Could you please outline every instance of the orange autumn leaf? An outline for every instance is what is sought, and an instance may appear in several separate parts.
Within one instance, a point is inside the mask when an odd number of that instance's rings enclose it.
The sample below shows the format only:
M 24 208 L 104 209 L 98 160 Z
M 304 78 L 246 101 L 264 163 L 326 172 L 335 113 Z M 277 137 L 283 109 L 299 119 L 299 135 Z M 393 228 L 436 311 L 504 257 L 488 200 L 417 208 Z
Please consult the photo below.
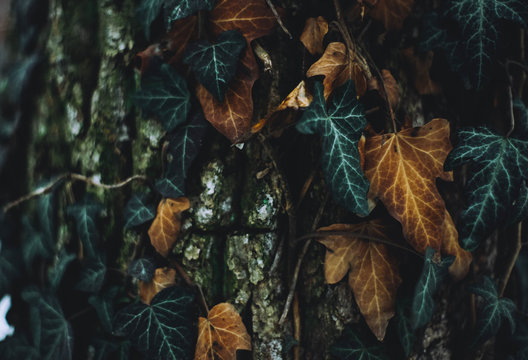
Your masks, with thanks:
M 242 142 L 251 134 L 251 125 L 253 113 L 252 86 L 259 76 L 259 70 L 250 43 L 254 39 L 267 35 L 272 31 L 276 24 L 276 18 L 264 0 L 219 0 L 209 15 L 210 25 L 214 36 L 218 36 L 223 32 L 229 30 L 239 30 L 246 39 L 248 44 L 235 75 L 228 88 L 223 102 L 217 101 L 200 83 L 197 87 L 196 94 L 201 104 L 206 118 L 213 126 L 233 143 Z
M 431 51 L 427 52 L 425 59 L 416 56 L 413 48 L 409 48 L 402 50 L 402 53 L 412 68 L 413 72 L 414 84 L 416 89 L 420 95 L 427 95 L 440 93 L 441 89 L 439 85 L 432 80 L 430 76 L 430 69 L 432 65 L 434 53 Z
M 385 69 L 381 69 L 381 74 L 384 85 L 387 95 L 390 106 L 394 109 L 396 108 L 398 104 L 400 99 L 399 92 L 399 87 L 396 81 L 389 70 Z M 383 86 L 380 86 L 379 79 L 372 77 L 368 84 L 369 90 L 377 90 L 382 98 L 386 98 L 383 92 Z
M 191 16 L 177 20 L 173 24 L 171 29 L 161 42 L 149 46 L 144 50 L 138 53 L 137 56 L 141 59 L 140 70 L 142 74 L 148 68 L 151 58 L 155 56 L 168 58 L 168 63 L 171 64 L 177 63 L 182 57 L 184 51 L 195 29 L 197 17 L 195 16 Z
M 166 288 L 175 284 L 176 269 L 166 268 L 156 268 L 154 276 L 150 282 L 146 282 L 139 280 L 138 285 L 138 290 L 139 296 L 142 302 L 146 304 L 150 304 L 151 300 L 157 293 Z
M 251 350 L 251 339 L 240 316 L 232 305 L 228 303 L 219 303 L 209 311 L 207 319 L 199 316 L 198 335 L 194 360 L 212 360 L 216 359 L 223 360 L 227 360 L 236 359 L 236 350 Z
M 328 31 L 328 24 L 326 20 L 321 16 L 315 18 L 308 18 L 306 21 L 305 26 L 301 35 L 300 40 L 306 48 L 312 55 L 319 54 L 323 54 L 323 41 L 324 37 Z
M 367 80 L 360 66 L 355 60 L 355 55 L 347 50 L 345 44 L 338 42 L 332 42 L 327 47 L 321 58 L 310 67 L 307 72 L 308 77 L 320 75 L 326 76 L 323 81 L 325 98 L 328 98 L 334 89 L 342 85 L 350 79 L 354 80 L 357 94 L 360 96 L 364 94 L 367 88 Z
M 472 261 L 472 253 L 463 249 L 459 244 L 457 231 L 454 223 L 448 211 L 446 209 L 445 214 L 444 222 L 442 226 L 443 232 L 442 253 L 456 257 L 453 263 L 449 268 L 449 272 L 452 278 L 456 281 L 458 281 L 465 277 L 469 269 L 469 267 Z
M 154 247 L 161 255 L 166 256 L 172 248 L 180 232 L 181 220 L 181 213 L 190 208 L 190 203 L 188 199 L 184 197 L 173 199 L 167 198 L 161 200 L 158 206 L 157 214 L 148 231 L 151 242 Z
M 404 21 L 411 12 L 414 0 L 379 0 L 369 13 L 372 18 L 382 23 L 387 30 L 398 30 L 402 28 Z
M 442 119 L 435 119 L 421 127 L 405 129 L 397 133 L 375 136 L 367 139 L 365 150 L 365 174 L 370 182 L 370 195 L 381 200 L 391 215 L 402 224 L 403 234 L 407 241 L 420 253 L 425 253 L 426 247 L 431 246 L 437 252 L 441 250 L 443 239 L 443 231 L 442 227 L 446 213 L 445 204 L 436 187 L 436 177 L 452 182 L 452 172 L 444 172 L 443 167 L 444 161 L 452 148 L 449 138 L 450 129 L 448 120 Z
M 357 304 L 369 327 L 380 341 L 385 337 L 386 329 L 389 321 L 394 315 L 396 293 L 401 281 L 396 259 L 389 252 L 385 245 L 374 241 L 364 240 L 354 236 L 353 232 L 387 240 L 386 229 L 378 219 L 373 221 L 356 224 L 336 224 L 319 229 L 319 231 L 350 231 L 351 235 L 329 235 L 318 241 L 327 247 L 325 258 L 325 278 L 328 284 L 337 283 L 349 272 L 349 285 L 353 291 Z

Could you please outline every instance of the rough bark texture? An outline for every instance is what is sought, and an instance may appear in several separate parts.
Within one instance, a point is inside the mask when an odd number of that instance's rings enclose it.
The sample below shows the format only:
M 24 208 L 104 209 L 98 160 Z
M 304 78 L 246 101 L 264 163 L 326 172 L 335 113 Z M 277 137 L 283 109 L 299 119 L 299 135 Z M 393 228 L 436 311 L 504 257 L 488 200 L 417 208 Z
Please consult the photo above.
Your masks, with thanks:
M 31 80 L 24 90 L 30 106 L 11 109 L 21 122 L 16 135 L 17 142 L 9 144 L 1 174 L 5 188 L 1 200 L 11 200 L 35 188 L 52 176 L 71 171 L 98 178 L 104 183 L 115 183 L 135 174 L 145 174 L 152 180 L 161 173 L 163 139 L 164 131 L 156 120 L 141 117 L 128 100 L 135 88 L 138 76 L 134 69 L 135 54 L 147 46 L 135 16 L 136 3 L 132 0 L 50 0 L 47 4 L 34 5 L 28 10 L 21 5 L 12 7 L 11 11 L 18 12 L 18 27 L 28 13 L 48 18 L 35 28 L 30 44 L 15 45 L 19 60 L 36 56 L 39 71 L 32 71 Z M 184 220 L 181 236 L 173 252 L 193 281 L 202 286 L 209 305 L 222 301 L 232 302 L 241 314 L 252 335 L 253 351 L 250 356 L 255 359 L 291 359 L 294 341 L 291 313 L 284 325 L 279 325 L 293 270 L 303 244 L 290 244 L 289 221 L 285 208 L 286 200 L 277 166 L 289 182 L 295 203 L 306 179 L 315 171 L 315 176 L 309 191 L 297 210 L 297 225 L 294 231 L 298 236 L 310 232 L 320 205 L 324 202 L 326 191 L 317 163 L 319 146 L 317 138 L 306 138 L 289 129 L 284 136 L 294 140 L 273 140 L 267 143 L 274 153 L 275 160 L 257 139 L 251 140 L 240 149 L 232 146 L 219 135 L 211 135 L 190 172 L 187 191 L 193 207 Z M 358 324 L 368 333 L 347 283 L 326 285 L 323 274 L 324 246 L 313 242 L 304 260 L 297 289 L 301 323 L 300 358 L 321 359 L 330 357 L 328 350 L 347 324 Z M 432 322 L 425 329 L 413 352 L 415 359 L 461 359 L 454 349 L 459 349 L 463 331 L 470 307 L 468 297 L 460 294 L 461 284 L 449 283 L 438 296 L 437 309 Z M 295 45 L 278 29 L 271 37 L 260 42 L 273 58 L 273 70 L 262 75 L 254 90 L 256 119 L 269 111 L 303 78 L 307 66 L 313 59 L 307 53 L 301 58 L 291 55 L 303 50 L 299 41 Z M 106 205 L 104 240 L 120 267 L 125 268 L 139 243 L 147 240 L 132 232 L 123 232 L 122 209 L 132 190 L 144 185 L 135 184 L 117 191 L 88 187 Z M 400 80 L 403 112 L 413 115 L 413 121 L 417 126 L 433 116 L 424 112 L 422 101 L 403 73 L 395 75 Z M 319 226 L 349 220 L 349 216 L 330 199 Z M 492 271 L 495 265 L 497 239 L 493 236 L 481 251 L 485 261 L 478 260 L 478 266 Z M 306 12 L 309 2 L 288 0 L 276 2 L 295 16 Z M 72 242 L 71 224 L 60 211 L 60 244 Z M 60 200 L 63 207 L 84 191 L 85 184 L 75 183 Z M 421 266 L 412 255 L 402 254 L 403 267 L 415 269 Z M 394 70 L 404 66 L 401 58 L 392 54 L 386 61 Z M 398 348 L 398 340 L 391 324 L 387 342 L 389 348 Z M 290 22 L 290 30 L 297 38 L 304 24 Z M 325 14 L 309 14 L 334 17 L 331 6 Z M 450 191 L 461 189 L 458 184 L 445 186 Z M 459 198 L 447 199 L 449 205 L 459 204 Z M 400 350 L 396 350 L 394 358 L 401 358 Z

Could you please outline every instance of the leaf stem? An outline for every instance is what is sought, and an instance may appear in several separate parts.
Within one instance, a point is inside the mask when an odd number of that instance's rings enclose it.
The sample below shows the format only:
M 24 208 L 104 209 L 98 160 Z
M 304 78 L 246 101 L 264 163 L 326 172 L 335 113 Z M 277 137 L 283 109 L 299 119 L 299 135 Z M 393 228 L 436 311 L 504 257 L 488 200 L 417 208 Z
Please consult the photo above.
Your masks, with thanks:
M 516 230 L 516 238 L 515 247 L 509 263 L 505 273 L 503 277 L 500 282 L 499 297 L 502 297 L 507 286 L 510 277 L 519 255 L 522 248 L 522 222 L 518 222 Z
M 266 0 L 268 7 L 270 8 L 274 15 L 279 25 L 282 29 L 289 37 L 290 39 L 294 39 L 293 38 L 291 34 L 288 29 L 287 29 L 283 23 L 281 18 L 271 0 Z
M 76 181 L 82 181 L 86 183 L 106 190 L 117 189 L 125 186 L 134 181 L 141 181 L 145 182 L 148 181 L 147 177 L 143 175 L 135 175 L 130 177 L 125 180 L 115 184 L 108 184 L 100 183 L 99 180 L 79 174 L 73 173 L 64 173 L 48 184 L 33 191 L 17 199 L 6 204 L 3 208 L 3 213 L 5 214 L 11 209 L 25 202 L 34 198 L 48 193 L 58 184 L 63 180 Z

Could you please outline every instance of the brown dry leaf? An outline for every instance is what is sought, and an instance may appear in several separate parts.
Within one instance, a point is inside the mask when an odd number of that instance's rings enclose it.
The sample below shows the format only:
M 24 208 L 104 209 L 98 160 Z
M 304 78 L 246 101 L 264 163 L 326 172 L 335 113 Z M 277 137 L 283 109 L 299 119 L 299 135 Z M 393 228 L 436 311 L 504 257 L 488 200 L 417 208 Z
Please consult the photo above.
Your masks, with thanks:
M 177 20 L 174 22 L 171 29 L 161 43 L 152 44 L 143 51 L 139 52 L 137 55 L 141 60 L 140 70 L 142 74 L 148 67 L 150 60 L 153 56 L 164 57 L 169 54 L 168 64 L 172 64 L 177 63 L 182 57 L 184 51 L 194 31 L 197 19 L 197 16 L 190 16 L 185 18 Z
M 323 81 L 325 98 L 328 98 L 334 89 L 342 85 L 350 79 L 354 80 L 356 92 L 360 97 L 364 94 L 367 88 L 367 80 L 358 63 L 354 60 L 355 55 L 347 51 L 345 44 L 338 42 L 332 42 L 327 47 L 322 57 L 309 68 L 307 72 L 307 77 L 319 75 L 324 75 L 325 77 Z
M 385 89 L 387 92 L 388 100 L 390 105 L 394 110 L 398 104 L 400 99 L 399 92 L 399 87 L 396 81 L 389 70 L 385 69 L 382 69 L 381 72 L 382 79 L 384 83 Z M 384 98 L 382 87 L 379 83 L 379 79 L 372 77 L 368 84 L 369 90 L 377 90 L 382 98 Z
M 359 155 L 360 159 L 360 163 L 361 169 L 363 169 L 364 171 L 365 159 L 365 151 L 366 137 L 363 135 L 362 135 L 358 143 Z
M 430 74 L 430 69 L 432 65 L 434 55 L 433 51 L 429 51 L 426 55 L 425 59 L 423 59 L 418 56 L 416 56 L 413 48 L 408 48 L 403 50 L 402 49 L 402 53 L 414 71 L 413 75 L 415 88 L 416 88 L 419 94 L 424 95 L 437 94 L 441 92 L 440 86 L 431 79 Z
M 233 143 L 244 141 L 251 133 L 251 125 L 253 113 L 252 86 L 259 76 L 259 70 L 250 43 L 254 39 L 267 35 L 272 31 L 276 24 L 276 19 L 264 0 L 219 0 L 209 15 L 210 23 L 214 35 L 218 36 L 223 32 L 229 30 L 239 30 L 246 39 L 248 44 L 236 74 L 226 92 L 224 102 L 217 101 L 201 84 L 197 85 L 196 94 L 201 104 L 206 118 L 213 126 Z
M 156 294 L 162 290 L 175 284 L 176 270 L 166 267 L 162 268 L 158 268 L 155 270 L 155 274 L 153 278 L 150 282 L 144 282 L 139 279 L 138 286 L 138 290 L 139 296 L 142 302 L 146 304 L 150 304 L 151 300 Z
M 443 167 L 444 161 L 452 148 L 449 138 L 450 129 L 448 120 L 443 119 L 435 119 L 421 127 L 405 129 L 397 133 L 375 136 L 367 139 L 365 150 L 365 174 L 370 182 L 370 195 L 379 198 L 392 216 L 402 224 L 403 234 L 409 243 L 420 253 L 424 253 L 428 245 L 439 252 L 443 242 L 443 227 L 446 210 L 445 204 L 436 187 L 436 177 L 452 182 L 452 172 L 444 172 Z
M 300 41 L 303 43 L 306 48 L 312 55 L 319 54 L 323 54 L 323 40 L 328 31 L 328 24 L 326 20 L 321 16 L 315 18 L 307 18 L 304 29 L 300 37 Z
M 181 220 L 181 213 L 190 208 L 190 203 L 188 199 L 184 197 L 173 199 L 167 198 L 161 200 L 158 206 L 157 214 L 148 231 L 151 242 L 154 247 L 161 255 L 166 256 L 172 248 L 180 232 Z
M 401 30 L 404 21 L 411 12 L 414 0 L 379 0 L 369 13 L 372 18 L 384 24 L 385 28 L 388 30 Z
M 232 305 L 228 303 L 220 303 L 213 307 L 208 314 L 208 318 L 199 317 L 199 330 L 195 353 L 195 360 L 212 360 L 216 359 L 223 360 L 229 360 L 236 359 L 236 350 L 251 350 L 251 339 L 244 325 L 240 316 Z
M 443 232 L 442 253 L 445 254 L 455 256 L 456 258 L 453 264 L 449 268 L 449 272 L 452 278 L 456 281 L 458 281 L 465 277 L 469 269 L 469 267 L 472 261 L 472 256 L 471 252 L 465 250 L 460 247 L 458 239 L 458 233 L 454 223 L 448 211 L 446 209 L 443 227 L 442 225 Z
M 295 89 L 291 91 L 289 95 L 285 98 L 277 108 L 276 111 L 281 111 L 290 108 L 296 110 L 300 108 L 305 108 L 309 106 L 313 99 L 313 95 L 306 91 L 306 84 L 304 80 L 297 85 Z
M 369 327 L 379 340 L 383 340 L 389 320 L 393 317 L 396 293 L 401 281 L 396 259 L 390 255 L 386 246 L 377 242 L 360 239 L 351 235 L 330 235 L 318 241 L 327 247 L 325 259 L 325 278 L 328 284 L 333 284 L 339 281 L 349 272 L 349 284 L 353 291 L 357 304 Z M 387 240 L 386 229 L 378 219 L 373 221 L 356 224 L 336 224 L 319 229 L 319 231 L 349 231 Z

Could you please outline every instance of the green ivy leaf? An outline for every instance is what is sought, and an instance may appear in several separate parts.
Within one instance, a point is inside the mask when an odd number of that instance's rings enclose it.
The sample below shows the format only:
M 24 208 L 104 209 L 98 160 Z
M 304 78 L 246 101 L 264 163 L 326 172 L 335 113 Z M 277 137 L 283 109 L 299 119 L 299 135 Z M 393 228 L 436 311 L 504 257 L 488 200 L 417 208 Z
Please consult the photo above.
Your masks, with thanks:
M 515 119 L 515 127 L 513 133 L 515 137 L 522 139 L 528 138 L 528 109 L 522 100 L 516 97 L 513 102 L 514 109 L 517 111 L 519 116 Z
M 7 338 L 3 341 L 0 342 L 0 354 L 2 354 L 2 359 L 7 360 L 41 360 L 40 355 L 38 349 L 31 345 L 27 338 L 23 335 L 19 333 L 16 333 L 12 336 Z
M 362 106 L 357 100 L 355 89 L 353 81 L 349 81 L 334 91 L 327 111 L 325 104 L 323 83 L 319 82 L 315 84 L 313 101 L 305 111 L 302 117 L 295 127 L 302 133 L 309 134 L 319 133 L 322 137 L 322 162 L 326 179 L 335 198 L 349 210 L 360 215 L 368 215 L 367 195 L 369 187 L 369 183 L 361 170 L 358 146 L 358 142 L 367 123 Z
M 430 320 L 433 314 L 435 306 L 434 296 L 447 274 L 449 266 L 454 262 L 455 257 L 448 257 L 441 259 L 435 256 L 434 248 L 428 247 L 425 254 L 424 267 L 415 288 L 412 305 L 412 314 L 411 323 L 414 330 L 427 324 Z
M 155 272 L 155 265 L 150 259 L 144 258 L 133 260 L 128 267 L 128 274 L 133 277 L 137 279 L 141 280 L 145 282 L 150 282 L 154 276 Z
M 165 198 L 177 198 L 185 195 L 185 181 L 189 169 L 193 161 L 198 154 L 202 144 L 202 140 L 206 132 L 207 126 L 202 114 L 198 113 L 193 116 L 191 123 L 179 130 L 169 141 L 167 167 L 163 178 L 157 180 L 155 186 L 156 190 Z
M 55 207 L 56 197 L 55 192 L 51 192 L 40 196 L 37 203 L 39 226 L 40 224 L 40 229 L 43 235 L 43 239 L 45 243 L 49 249 L 53 249 L 53 253 L 54 252 L 57 235 L 55 216 L 56 212 Z
M 24 216 L 21 221 L 23 226 L 22 235 L 22 254 L 26 268 L 26 271 L 30 271 L 33 265 L 33 261 L 37 256 L 45 259 L 50 259 L 54 255 L 55 245 L 52 241 L 51 244 L 46 237 L 36 231 L 28 218 Z
M 162 64 L 160 69 L 147 74 L 143 77 L 141 84 L 141 89 L 132 96 L 138 106 L 146 113 L 158 116 L 166 131 L 171 131 L 181 124 L 185 122 L 190 108 L 190 94 L 185 79 L 181 76 L 171 67 L 167 64 Z
M 512 21 L 526 27 L 528 23 L 528 3 L 523 0 L 450 0 L 448 3 L 447 15 L 453 18 L 459 23 L 464 39 L 465 52 L 475 70 L 474 77 L 476 87 L 480 88 L 486 79 L 486 74 L 490 65 L 494 59 L 497 41 L 502 40 L 500 24 L 502 20 Z
M 124 210 L 125 229 L 128 229 L 132 227 L 138 226 L 153 219 L 156 214 L 156 209 L 154 204 L 148 202 L 149 194 L 143 193 L 138 194 L 133 194 L 129 201 L 127 203 Z
M 523 183 L 517 199 L 514 202 L 510 217 L 508 217 L 507 222 L 509 225 L 518 223 L 528 218 L 528 188 L 526 184 L 527 183 Z
M 344 331 L 344 333 L 340 340 L 330 348 L 331 354 L 342 360 L 384 360 L 388 359 L 384 348 L 381 343 L 374 345 L 367 345 L 351 328 L 347 327 Z
M 115 334 L 127 337 L 141 351 L 147 354 L 150 359 L 175 360 L 191 358 L 193 354 L 195 341 L 196 317 L 193 308 L 194 295 L 185 288 L 173 286 L 165 289 L 156 294 L 152 300 L 150 306 L 139 302 L 129 305 L 117 313 L 113 320 Z
M 67 214 L 75 219 L 77 231 L 77 233 L 83 245 L 87 257 L 97 257 L 96 247 L 99 240 L 99 233 L 96 224 L 96 220 L 100 213 L 102 212 L 103 208 L 101 204 L 92 200 L 88 195 L 82 202 L 68 206 L 67 210 Z
M 188 45 L 185 53 L 184 62 L 190 66 L 200 83 L 220 102 L 224 101 L 225 92 L 229 84 L 236 72 L 240 53 L 246 48 L 246 39 L 236 30 L 222 32 L 217 39 L 216 44 L 211 44 L 204 40 L 194 42 Z
M 30 287 L 23 290 L 22 298 L 31 305 L 30 317 L 35 346 L 40 350 L 41 360 L 72 359 L 73 341 L 73 332 L 69 323 L 65 318 L 58 300 L 55 296 L 40 291 L 34 287 Z
M 94 307 L 98 315 L 100 321 L 102 325 L 103 329 L 109 333 L 112 333 L 113 328 L 112 324 L 112 320 L 114 315 L 114 300 L 121 289 L 117 286 L 113 286 L 101 293 L 92 295 L 88 298 L 88 302 Z
M 397 326 L 397 331 L 402 347 L 407 358 L 410 356 L 412 349 L 416 341 L 416 337 L 410 323 L 409 318 L 410 318 L 409 314 L 411 306 L 411 300 L 407 298 L 403 299 L 399 298 L 396 303 L 396 310 L 395 319 Z
M 431 50 L 440 51 L 445 57 L 449 66 L 453 72 L 457 72 L 465 77 L 466 76 L 465 72 L 461 71 L 464 65 L 465 51 L 462 43 L 457 36 L 452 35 L 449 31 L 449 26 L 442 23 L 442 19 L 437 12 L 431 12 L 424 15 L 423 21 L 424 27 L 420 37 L 420 41 L 418 45 L 418 50 L 422 52 L 426 52 Z
M 187 17 L 200 10 L 212 10 L 216 0 L 168 0 L 165 6 L 166 21 L 167 25 L 167 29 L 169 29 L 171 23 L 179 19 Z
M 20 271 L 19 267 L 22 260 L 20 257 L 20 252 L 12 249 L 7 248 L 3 248 L 3 244 L 0 243 L 0 263 L 0 295 L 3 295 L 9 292 L 12 282 L 20 278 Z
M 496 334 L 503 323 L 507 321 L 510 325 L 513 334 L 515 330 L 515 323 L 514 314 L 516 310 L 516 307 L 512 300 L 505 298 L 499 298 L 499 296 L 495 285 L 492 279 L 486 276 L 485 276 L 481 284 L 468 286 L 469 291 L 483 298 L 483 308 L 477 323 L 478 334 L 473 343 L 473 345 L 484 342 L 492 336 Z
M 150 40 L 150 28 L 152 23 L 156 18 L 161 10 L 165 0 L 142 0 L 139 6 L 136 11 L 137 16 L 140 20 L 141 24 L 143 27 L 147 40 Z
M 477 248 L 481 240 L 485 238 L 497 227 L 503 224 L 508 217 L 517 216 L 514 212 L 513 204 L 519 195 L 523 179 L 528 179 L 528 141 L 514 138 L 506 138 L 497 134 L 491 130 L 483 127 L 462 130 L 458 132 L 460 141 L 448 156 L 445 163 L 445 168 L 449 170 L 467 163 L 471 163 L 470 176 L 466 186 L 466 194 L 469 205 L 461 214 L 461 226 L 459 230 L 464 248 L 471 251 Z
M 59 287 L 62 280 L 64 274 L 69 264 L 76 258 L 76 254 L 67 253 L 64 247 L 59 254 L 58 259 L 55 264 L 50 270 L 48 274 L 48 278 L 52 291 L 56 291 Z
M 128 360 L 130 359 L 129 355 L 130 341 L 113 341 L 100 338 L 94 338 L 93 343 L 95 354 L 93 360 L 105 360 L 109 359 L 114 360 Z
M 98 293 L 102 286 L 104 282 L 106 273 L 106 266 L 100 257 L 95 257 L 86 259 L 86 263 L 81 270 L 80 278 L 75 287 L 75 289 L 85 292 L 94 293 Z

